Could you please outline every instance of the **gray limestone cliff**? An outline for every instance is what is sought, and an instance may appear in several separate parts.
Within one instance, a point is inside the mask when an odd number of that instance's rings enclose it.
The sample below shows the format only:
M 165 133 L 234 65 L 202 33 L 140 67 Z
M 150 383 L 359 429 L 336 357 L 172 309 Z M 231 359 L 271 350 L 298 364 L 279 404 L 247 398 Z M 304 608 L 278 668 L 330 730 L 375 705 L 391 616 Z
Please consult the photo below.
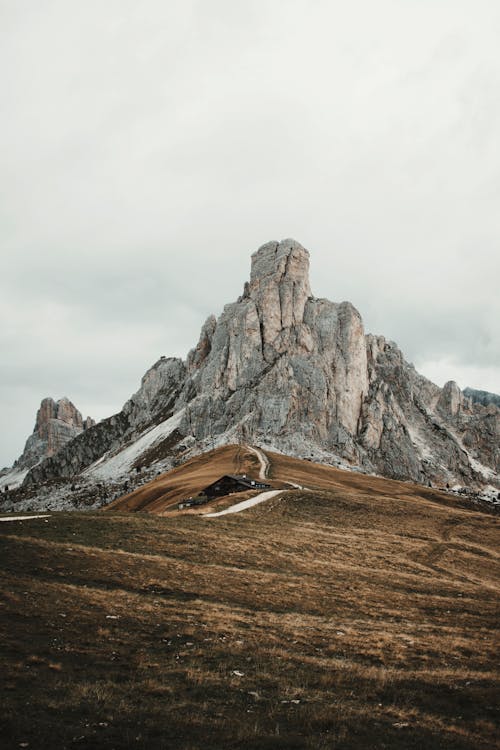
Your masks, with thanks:
M 44 398 L 37 413 L 35 426 L 32 434 L 27 440 L 23 453 L 15 463 L 15 467 L 19 469 L 28 469 L 34 466 L 44 459 L 54 456 L 62 448 L 80 434 L 94 425 L 94 421 L 88 417 L 84 420 L 81 414 L 71 401 L 65 397 L 56 402 L 51 398 Z
M 328 449 L 340 444 L 354 456 L 352 437 L 356 432 L 364 397 L 368 390 L 367 356 L 362 322 L 358 312 L 348 303 L 337 304 L 313 297 L 309 285 L 309 255 L 297 242 L 268 243 L 253 255 L 250 282 L 237 302 L 226 306 L 218 321 L 211 318 L 204 326 L 199 345 L 188 357 L 188 382 L 186 405 L 183 429 L 199 439 L 237 429 L 246 440 L 267 439 L 277 441 L 286 449 L 301 451 L 300 442 L 312 440 Z
M 500 410 L 493 404 L 481 405 L 464 395 L 453 382 L 441 389 L 416 372 L 395 344 L 380 336 L 366 335 L 359 312 L 348 302 L 337 303 L 313 297 L 309 283 L 309 253 L 295 240 L 265 243 L 252 257 L 250 278 L 237 302 L 226 305 L 219 318 L 209 317 L 202 329 L 198 344 L 188 355 L 185 363 L 177 359 L 161 359 L 145 374 L 140 388 L 119 414 L 87 430 L 52 457 L 29 472 L 26 483 L 76 475 L 107 452 L 132 443 L 144 431 L 179 413 L 179 439 L 199 447 L 241 441 L 266 445 L 297 456 L 322 456 L 395 478 L 479 487 L 492 484 L 498 487 Z

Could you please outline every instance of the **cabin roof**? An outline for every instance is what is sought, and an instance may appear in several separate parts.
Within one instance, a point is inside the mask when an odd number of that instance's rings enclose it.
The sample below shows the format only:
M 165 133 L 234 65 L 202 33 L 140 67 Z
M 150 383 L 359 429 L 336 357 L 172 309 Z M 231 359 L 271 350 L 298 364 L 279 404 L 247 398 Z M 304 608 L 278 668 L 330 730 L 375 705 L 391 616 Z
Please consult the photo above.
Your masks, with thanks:
M 228 478 L 251 488 L 257 484 L 259 485 L 270 486 L 262 480 L 258 479 L 254 479 L 245 475 L 224 474 L 208 486 L 212 486 L 223 480 Z

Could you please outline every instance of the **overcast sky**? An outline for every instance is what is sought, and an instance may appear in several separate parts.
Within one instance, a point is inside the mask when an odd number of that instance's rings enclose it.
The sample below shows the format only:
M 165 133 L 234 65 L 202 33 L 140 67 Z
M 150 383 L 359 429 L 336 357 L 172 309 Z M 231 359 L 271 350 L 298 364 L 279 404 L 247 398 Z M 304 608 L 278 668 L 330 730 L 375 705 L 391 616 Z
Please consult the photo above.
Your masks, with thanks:
M 364 317 L 366 330 L 394 339 L 418 369 L 441 386 L 447 380 L 500 393 L 499 293 L 500 231 L 500 2 L 494 0 L 31 0 L 0 0 L 0 421 L 0 466 L 11 464 L 21 452 L 42 396 L 69 397 L 84 414 L 99 419 L 117 411 L 138 386 L 142 374 L 161 354 L 184 356 L 197 340 L 204 319 L 238 297 L 249 274 L 250 254 L 267 240 L 294 237 L 310 250 L 312 293 L 337 301 L 351 300 Z

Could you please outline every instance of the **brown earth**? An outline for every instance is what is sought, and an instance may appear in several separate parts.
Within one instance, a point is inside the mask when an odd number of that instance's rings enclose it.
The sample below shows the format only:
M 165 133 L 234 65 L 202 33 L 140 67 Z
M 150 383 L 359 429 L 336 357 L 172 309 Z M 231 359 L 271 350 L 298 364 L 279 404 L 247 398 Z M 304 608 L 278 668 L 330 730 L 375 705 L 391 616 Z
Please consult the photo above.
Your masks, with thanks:
M 151 513 L 162 514 L 176 508 L 178 503 L 196 494 L 225 474 L 244 474 L 258 478 L 259 464 L 257 457 L 245 447 L 236 445 L 229 445 L 197 456 L 178 467 L 141 486 L 137 489 L 115 500 L 107 506 L 105 510 L 134 511 L 145 511 Z M 238 494 L 238 501 L 248 495 Z M 207 512 L 210 506 L 203 506 L 203 512 Z
M 473 507 L 459 507 L 448 495 L 412 485 L 341 472 L 271 455 L 271 473 L 297 483 L 331 482 L 330 487 L 312 491 L 293 490 L 242 513 L 211 519 L 180 513 L 164 517 L 150 513 L 59 513 L 48 518 L 0 524 L 0 642 L 3 690 L 0 723 L 1 747 L 171 750 L 276 749 L 333 750 L 490 750 L 498 745 L 498 683 L 499 519 Z M 200 479 L 209 475 L 200 461 Z
M 245 474 L 258 480 L 260 466 L 256 455 L 244 445 L 228 445 L 197 456 L 178 467 L 142 485 L 134 491 L 116 499 L 107 506 L 105 510 L 122 511 L 142 511 L 159 514 L 169 514 L 177 509 L 178 503 L 201 492 L 204 488 L 224 474 Z M 456 506 L 461 502 L 469 507 L 468 501 L 463 502 L 447 493 L 417 484 L 364 475 L 271 452 L 265 450 L 270 466 L 267 482 L 274 488 L 290 489 L 292 484 L 313 489 L 341 489 L 353 497 L 359 491 L 375 496 L 395 495 L 413 500 L 433 499 Z M 188 512 L 204 513 L 230 505 L 256 493 L 246 493 L 237 495 L 237 500 L 225 498 Z

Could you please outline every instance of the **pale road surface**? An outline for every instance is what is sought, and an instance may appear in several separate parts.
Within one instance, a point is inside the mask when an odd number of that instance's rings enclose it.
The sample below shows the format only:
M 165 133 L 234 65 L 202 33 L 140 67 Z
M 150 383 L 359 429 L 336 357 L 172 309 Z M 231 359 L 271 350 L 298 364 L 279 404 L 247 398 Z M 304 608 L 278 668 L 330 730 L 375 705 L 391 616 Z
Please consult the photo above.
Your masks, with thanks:
M 0 517 L 0 522 L 17 521 L 19 521 L 40 518 L 48 518 L 51 516 L 46 514 L 44 515 L 38 515 L 20 516 L 16 516 Z
M 270 466 L 269 460 L 265 454 L 261 449 L 251 446 L 247 446 L 250 452 L 254 453 L 257 457 L 259 461 L 260 465 L 259 480 L 266 480 Z
M 240 512 L 268 500 L 277 495 L 283 493 L 283 490 L 272 490 L 261 493 L 254 497 L 236 504 L 224 510 L 214 513 L 202 514 L 202 517 L 207 518 L 212 518 Z
M 268 474 L 270 467 L 270 462 L 268 458 L 264 452 L 260 449 L 254 446 L 247 445 L 248 450 L 256 455 L 258 459 L 260 464 L 260 468 L 259 479 L 264 480 L 268 478 Z M 310 489 L 298 484 L 289 481 L 285 483 L 297 489 Z

